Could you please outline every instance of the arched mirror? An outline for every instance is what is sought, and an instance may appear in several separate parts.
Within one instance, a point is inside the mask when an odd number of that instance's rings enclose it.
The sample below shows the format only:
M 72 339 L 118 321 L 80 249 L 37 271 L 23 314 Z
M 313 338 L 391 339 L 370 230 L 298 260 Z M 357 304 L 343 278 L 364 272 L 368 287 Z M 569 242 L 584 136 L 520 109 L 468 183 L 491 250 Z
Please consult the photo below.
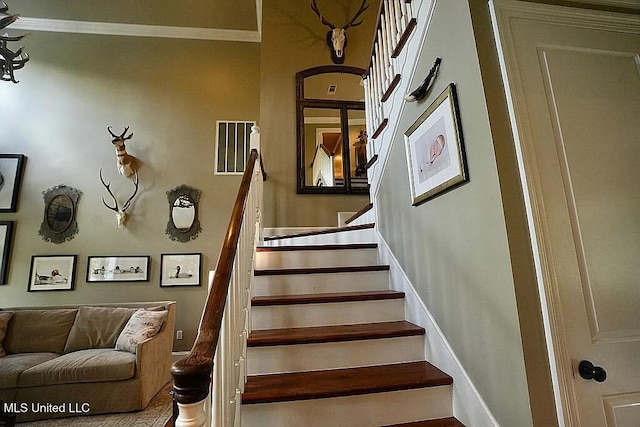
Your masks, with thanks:
M 39 233 L 43 238 L 43 240 L 55 243 L 61 243 L 67 240 L 71 240 L 78 231 L 76 220 L 76 215 L 77 203 L 82 193 L 78 190 L 64 185 L 59 185 L 43 192 L 44 200 L 44 218 Z
M 186 185 L 182 185 L 167 191 L 169 206 L 169 219 L 167 224 L 166 233 L 170 239 L 181 242 L 187 242 L 196 238 L 201 230 L 201 227 L 198 218 L 198 205 L 201 191 L 195 188 Z
M 369 190 L 366 167 L 367 159 L 366 150 L 367 140 L 365 119 L 364 92 L 362 84 L 362 76 L 366 71 L 358 67 L 335 66 L 322 66 L 304 70 L 296 74 L 297 122 L 297 193 L 323 194 L 340 193 L 367 194 Z

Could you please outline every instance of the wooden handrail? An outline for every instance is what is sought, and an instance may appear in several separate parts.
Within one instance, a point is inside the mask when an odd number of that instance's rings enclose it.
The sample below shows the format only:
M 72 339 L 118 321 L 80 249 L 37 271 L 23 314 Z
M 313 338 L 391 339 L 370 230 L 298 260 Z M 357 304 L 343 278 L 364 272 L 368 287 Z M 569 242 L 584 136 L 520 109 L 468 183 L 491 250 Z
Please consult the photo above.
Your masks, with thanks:
M 192 348 L 187 357 L 174 363 L 171 368 L 174 386 L 174 398 L 178 403 L 185 404 L 200 402 L 209 395 L 210 379 L 213 368 L 213 358 L 219 339 L 223 315 L 228 293 L 242 225 L 242 221 L 256 161 L 261 159 L 257 149 L 252 149 L 243 176 L 217 264 L 213 281 L 203 313 L 196 338 Z M 267 178 L 262 168 L 263 179 Z

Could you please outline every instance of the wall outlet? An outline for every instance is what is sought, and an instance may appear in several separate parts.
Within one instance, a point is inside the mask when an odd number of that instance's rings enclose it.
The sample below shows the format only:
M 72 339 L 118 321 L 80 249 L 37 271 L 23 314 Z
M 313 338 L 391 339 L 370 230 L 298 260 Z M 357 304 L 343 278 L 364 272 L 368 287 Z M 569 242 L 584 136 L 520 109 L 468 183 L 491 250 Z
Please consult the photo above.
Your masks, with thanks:
M 183 338 L 183 331 L 181 330 L 177 330 L 176 333 L 176 339 L 178 340 L 182 340 Z

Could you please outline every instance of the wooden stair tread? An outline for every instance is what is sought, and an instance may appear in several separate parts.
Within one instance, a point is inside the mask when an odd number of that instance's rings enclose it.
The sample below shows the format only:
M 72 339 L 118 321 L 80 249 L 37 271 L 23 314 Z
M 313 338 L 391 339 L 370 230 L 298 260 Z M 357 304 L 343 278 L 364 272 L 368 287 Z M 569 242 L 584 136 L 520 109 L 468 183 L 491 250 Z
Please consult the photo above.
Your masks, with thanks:
M 297 268 L 271 269 L 260 269 L 254 270 L 254 276 L 277 275 L 309 274 L 347 273 L 363 272 L 374 271 L 387 271 L 390 269 L 389 265 L 366 265 L 362 266 L 352 266 L 330 267 Z
M 309 294 L 293 294 L 281 295 L 261 296 L 252 298 L 252 306 L 290 305 L 301 304 L 324 303 L 342 302 L 365 301 L 395 299 L 399 299 L 404 298 L 405 293 L 391 290 L 382 290 L 380 291 L 360 291 L 331 293 Z
M 465 427 L 461 422 L 451 416 L 450 418 L 446 418 L 430 420 L 418 421 L 406 423 L 390 425 L 383 427 Z
M 352 226 L 338 227 L 333 227 L 320 230 L 298 233 L 285 235 L 275 236 L 268 236 L 263 238 L 264 241 L 270 241 L 290 238 L 311 236 L 318 235 L 335 233 L 358 230 L 374 228 L 376 224 L 371 223 L 367 224 L 364 224 Z
M 265 403 L 356 395 L 447 385 L 452 384 L 452 378 L 426 361 L 332 370 L 286 373 L 249 376 L 242 399 L 243 404 Z
M 360 243 L 356 244 L 348 244 L 304 245 L 294 246 L 296 245 L 286 246 L 260 246 L 256 248 L 256 252 L 275 252 L 298 251 L 344 250 L 356 249 L 354 250 L 363 249 L 375 249 L 379 246 L 375 243 Z
M 246 344 L 250 347 L 303 344 L 333 342 L 350 341 L 424 335 L 425 329 L 406 321 L 396 321 L 394 322 L 383 322 L 363 324 L 328 326 L 256 330 L 252 331 Z

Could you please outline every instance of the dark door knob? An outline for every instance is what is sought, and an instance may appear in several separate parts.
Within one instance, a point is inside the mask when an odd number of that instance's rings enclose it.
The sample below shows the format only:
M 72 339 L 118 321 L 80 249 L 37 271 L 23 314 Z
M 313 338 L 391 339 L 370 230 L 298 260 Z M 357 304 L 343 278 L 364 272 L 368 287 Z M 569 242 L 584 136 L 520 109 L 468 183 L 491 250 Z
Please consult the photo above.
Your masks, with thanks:
M 585 379 L 590 380 L 592 379 L 598 382 L 604 382 L 607 376 L 605 371 L 602 367 L 594 366 L 591 362 L 586 360 L 582 360 L 579 364 L 578 368 L 580 376 Z

